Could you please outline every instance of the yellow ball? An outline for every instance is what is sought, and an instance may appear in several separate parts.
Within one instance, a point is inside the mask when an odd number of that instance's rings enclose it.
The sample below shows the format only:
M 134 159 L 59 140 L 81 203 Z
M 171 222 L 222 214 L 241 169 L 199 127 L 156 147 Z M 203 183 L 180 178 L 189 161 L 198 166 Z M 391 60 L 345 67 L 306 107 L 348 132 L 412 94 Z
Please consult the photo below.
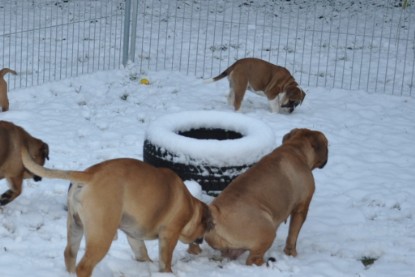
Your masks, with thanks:
M 143 85 L 149 85 L 150 83 L 148 79 L 145 78 L 141 78 L 143 79 L 140 79 L 140 84 Z

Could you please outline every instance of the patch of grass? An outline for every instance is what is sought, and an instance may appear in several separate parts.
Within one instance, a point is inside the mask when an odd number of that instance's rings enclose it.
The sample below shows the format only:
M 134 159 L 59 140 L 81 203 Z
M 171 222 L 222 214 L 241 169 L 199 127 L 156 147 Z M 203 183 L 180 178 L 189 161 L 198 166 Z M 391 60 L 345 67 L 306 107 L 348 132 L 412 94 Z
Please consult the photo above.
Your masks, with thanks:
M 378 259 L 378 257 L 369 257 L 365 256 L 360 259 L 360 260 L 365 267 L 368 267 L 374 264 Z

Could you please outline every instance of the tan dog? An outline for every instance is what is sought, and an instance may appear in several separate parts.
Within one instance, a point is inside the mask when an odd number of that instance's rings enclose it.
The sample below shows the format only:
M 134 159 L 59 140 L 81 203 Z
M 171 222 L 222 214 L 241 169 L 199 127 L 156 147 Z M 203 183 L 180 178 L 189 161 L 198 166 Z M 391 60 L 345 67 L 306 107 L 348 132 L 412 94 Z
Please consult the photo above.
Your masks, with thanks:
M 5 205 L 12 201 L 22 193 L 22 185 L 23 179 L 32 178 L 36 181 L 42 180 L 39 176 L 34 175 L 26 170 L 23 165 L 20 153 L 22 149 L 26 149 L 37 164 L 43 165 L 46 159 L 48 159 L 49 149 L 48 145 L 39 139 L 33 137 L 21 127 L 6 121 L 0 121 L 0 179 L 6 178 L 6 179 L 10 188 L 0 196 L 0 206 Z
M 264 254 L 271 246 L 275 238 L 278 226 L 290 216 L 289 232 L 284 252 L 288 255 L 297 256 L 296 245 L 298 235 L 307 215 L 308 210 L 315 188 L 312 172 L 314 168 L 323 168 L 328 158 L 328 142 L 326 138 L 321 132 L 304 129 L 295 129 L 284 136 L 282 145 L 269 154 L 265 156 L 257 163 L 230 183 L 216 199 L 209 205 L 213 218 L 214 228 L 205 235 L 206 242 L 212 247 L 221 251 L 223 256 L 231 258 L 236 258 L 245 251 L 249 251 L 249 255 L 246 261 L 247 265 L 262 265 L 264 261 Z
M 4 69 L 0 70 L 0 105 L 2 109 L 3 113 L 4 112 L 9 110 L 9 102 L 7 94 L 7 83 L 4 79 L 4 75 L 8 74 L 6 73 L 11 73 L 15 75 L 17 75 L 17 73 L 15 71 L 8 68 L 2 68 Z
M 127 158 L 108 160 L 90 167 L 84 171 L 66 171 L 47 169 L 33 162 L 23 150 L 22 157 L 25 166 L 32 172 L 43 177 L 65 179 L 72 181 L 68 196 L 68 222 L 67 245 L 64 252 L 66 267 L 69 272 L 76 272 L 78 277 L 91 276 L 94 267 L 107 253 L 118 228 L 125 232 L 129 243 L 138 261 L 151 261 L 148 256 L 146 247 L 143 240 L 159 239 L 159 264 L 161 272 L 171 272 L 172 254 L 178 240 L 190 244 L 188 251 L 201 251 L 199 247 L 192 244 L 198 239 L 202 239 L 205 232 L 210 226 L 210 213 L 207 205 L 192 196 L 180 178 L 172 170 L 157 168 L 137 160 Z M 86 247 L 84 256 L 75 268 L 77 254 L 84 231 L 86 235 Z
M 247 89 L 267 97 L 271 108 L 272 112 L 277 112 L 285 110 L 290 113 L 294 111 L 295 107 L 302 103 L 306 93 L 300 88 L 290 73 L 286 68 L 272 64 L 264 60 L 253 58 L 245 58 L 237 61 L 219 75 L 209 81 L 217 81 L 225 77 L 229 78 L 230 91 L 228 97 L 228 103 L 234 106 L 236 111 L 240 110 L 241 104 L 244 96 Z

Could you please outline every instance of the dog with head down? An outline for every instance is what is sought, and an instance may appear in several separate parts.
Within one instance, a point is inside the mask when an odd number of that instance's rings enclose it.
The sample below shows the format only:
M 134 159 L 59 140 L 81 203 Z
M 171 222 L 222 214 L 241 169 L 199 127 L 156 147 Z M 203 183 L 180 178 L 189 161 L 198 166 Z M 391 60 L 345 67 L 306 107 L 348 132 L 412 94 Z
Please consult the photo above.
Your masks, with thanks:
M 23 179 L 33 178 L 36 181 L 40 181 L 41 177 L 31 173 L 23 165 L 20 153 L 21 149 L 25 149 L 30 155 L 33 160 L 39 165 L 43 165 L 49 157 L 49 149 L 48 144 L 39 139 L 32 136 L 25 130 L 21 127 L 7 121 L 0 121 L 0 179 L 6 178 L 10 189 L 0 195 L 0 206 L 8 204 L 21 194 L 22 191 Z
M 294 129 L 283 137 L 282 145 L 267 155 L 245 172 L 233 180 L 209 206 L 212 216 L 214 227 L 205 234 L 205 240 L 213 248 L 221 251 L 223 256 L 233 259 L 238 258 L 244 251 L 249 251 L 249 255 L 246 261 L 246 265 L 262 265 L 264 261 L 264 254 L 271 246 L 276 236 L 276 232 L 280 224 L 290 218 L 289 232 L 284 251 L 287 255 L 296 256 L 297 252 L 296 246 L 299 233 L 306 218 L 315 188 L 315 184 L 312 172 L 316 168 L 323 168 L 328 161 L 328 140 L 322 132 L 306 129 Z
M 174 249 L 178 241 L 189 244 L 188 253 L 197 254 L 201 251 L 198 245 L 203 238 L 205 231 L 209 230 L 211 223 L 210 211 L 207 204 L 193 197 L 177 174 L 166 168 L 158 168 L 138 160 L 129 158 L 123 158 L 108 160 L 94 165 L 83 171 L 71 171 L 47 169 L 33 161 L 28 153 L 23 148 L 22 159 L 25 167 L 33 173 L 43 177 L 70 180 L 71 184 L 68 195 L 67 243 L 64 253 L 66 267 L 68 272 L 76 272 L 78 277 L 89 277 L 97 263 L 103 259 L 109 249 L 118 229 L 122 230 L 127 236 L 128 241 L 137 261 L 151 261 L 148 255 L 144 240 L 159 239 L 159 268 L 161 272 L 172 272 L 172 257 Z M 85 233 L 85 253 L 76 266 L 78 250 L 84 233 Z
M 206 80 L 207 83 L 217 81 L 228 76 L 230 90 L 228 97 L 228 103 L 233 106 L 236 111 L 240 110 L 243 99 L 247 89 L 261 95 L 266 96 L 269 102 L 272 112 L 277 113 L 283 111 L 292 113 L 297 106 L 301 104 L 304 99 L 306 94 L 299 86 L 289 71 L 285 68 L 257 58 L 245 58 L 236 61 L 219 75 L 209 80 Z

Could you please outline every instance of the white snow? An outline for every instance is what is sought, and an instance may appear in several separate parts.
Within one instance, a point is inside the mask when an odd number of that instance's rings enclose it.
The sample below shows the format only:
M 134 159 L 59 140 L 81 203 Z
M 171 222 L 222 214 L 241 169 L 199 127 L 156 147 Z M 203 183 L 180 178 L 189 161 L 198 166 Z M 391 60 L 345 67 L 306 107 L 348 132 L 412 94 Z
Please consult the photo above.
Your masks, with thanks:
M 415 218 L 415 176 L 414 172 L 415 160 L 415 102 L 413 98 L 371 94 L 360 91 L 347 91 L 310 87 L 305 102 L 290 115 L 271 113 L 264 97 L 248 93 L 241 109 L 243 114 L 261 121 L 271 127 L 279 145 L 284 134 L 297 127 L 316 129 L 325 133 L 329 141 L 329 159 L 326 168 L 314 171 L 317 187 L 307 220 L 300 234 L 298 244 L 298 258 L 286 257 L 282 252 L 287 232 L 287 225 L 282 225 L 278 231 L 277 239 L 266 255 L 275 257 L 277 261 L 268 267 L 248 267 L 244 265 L 246 254 L 237 260 L 217 262 L 211 259 L 219 254 L 204 243 L 201 256 L 192 256 L 186 253 L 186 246 L 179 243 L 174 252 L 173 271 L 179 276 L 410 276 L 415 272 Z M 46 164 L 49 168 L 82 169 L 103 160 L 118 157 L 131 157 L 142 159 L 142 148 L 147 126 L 156 119 L 168 114 L 193 110 L 213 110 L 235 113 L 226 103 L 227 81 L 206 85 L 201 80 L 175 72 L 145 72 L 151 82 L 150 86 L 140 85 L 137 80 L 129 80 L 130 74 L 138 74 L 135 66 L 124 69 L 98 73 L 26 89 L 10 91 L 11 111 L 0 114 L 0 120 L 10 120 L 22 126 L 33 135 L 47 142 L 50 147 L 50 159 Z M 66 194 L 69 182 L 58 180 L 44 180 L 38 183 L 28 179 L 24 184 L 23 194 L 10 204 L 0 208 L 0 276 L 68 276 L 64 268 L 63 251 L 66 241 Z M 124 235 L 120 233 L 104 260 L 97 267 L 93 276 L 158 276 L 158 241 L 147 242 L 152 264 L 135 262 Z M 198 197 L 207 202 L 212 200 L 200 190 L 197 183 L 186 181 L 191 191 Z M 365 257 L 378 259 L 366 269 L 360 261 Z M 7 190 L 6 181 L 0 180 L 0 192 Z M 84 254 L 82 246 L 79 255 Z
M 268 125 L 257 119 L 231 111 L 185 111 L 165 115 L 157 119 L 150 124 L 145 134 L 145 138 L 169 153 L 175 156 L 171 158 L 175 162 L 185 164 L 193 164 L 196 162 L 211 165 L 218 167 L 251 165 L 257 161 L 263 156 L 273 150 L 276 145 L 274 132 Z M 237 132 L 241 134 L 243 138 L 228 140 L 206 139 L 197 139 L 178 134 L 184 132 L 199 128 L 212 129 L 220 129 Z
M 288 225 L 282 225 L 278 231 L 276 240 L 266 256 L 277 258 L 270 266 L 248 267 L 244 265 L 246 254 L 235 261 L 215 261 L 218 253 L 204 243 L 202 255 L 194 256 L 186 253 L 186 246 L 179 243 L 174 251 L 173 268 L 174 276 L 250 276 L 278 276 L 282 277 L 343 276 L 413 276 L 415 271 L 415 99 L 362 91 L 300 86 L 308 93 L 303 103 L 291 115 L 271 113 L 266 98 L 247 92 L 240 113 L 261 121 L 270 127 L 276 139 L 275 144 L 279 145 L 284 134 L 295 128 L 308 128 L 322 131 L 329 139 L 329 159 L 325 169 L 315 169 L 316 190 L 307 219 L 300 234 L 297 247 L 298 258 L 284 256 L 283 251 Z M 46 141 L 50 147 L 50 160 L 46 163 L 47 167 L 80 170 L 103 160 L 119 157 L 131 157 L 141 159 L 145 132 L 150 123 L 165 115 L 190 111 L 223 111 L 233 117 L 233 108 L 227 105 L 228 82 L 224 80 L 211 84 L 204 84 L 203 80 L 176 72 L 142 72 L 135 64 L 123 69 L 97 73 L 34 87 L 9 91 L 10 111 L 0 114 L 0 120 L 8 120 L 23 127 L 34 136 Z M 66 196 L 69 182 L 45 179 L 41 182 L 25 181 L 22 195 L 8 205 L 0 208 L 0 276 L 11 277 L 29 276 L 34 277 L 71 276 L 65 271 L 63 252 L 66 242 Z M 120 233 L 107 255 L 95 269 L 93 277 L 163 276 L 158 271 L 158 241 L 146 242 L 153 263 L 140 263 L 135 260 L 124 235 Z M 336 61 L 325 54 L 311 55 L 304 53 L 304 59 L 335 66 Z M 212 201 L 193 180 L 185 183 L 195 196 L 207 202 Z M 151 85 L 141 85 L 135 76 L 147 76 Z M 365 267 L 361 262 L 365 259 L 376 259 L 372 265 Z M 6 180 L 0 180 L 0 194 L 7 189 Z M 393 82 L 403 83 L 400 73 L 393 75 Z M 362 61 L 362 70 L 370 66 L 369 61 Z M 375 87 L 379 84 L 373 79 L 368 87 Z M 83 255 L 84 248 L 82 244 L 79 257 Z

